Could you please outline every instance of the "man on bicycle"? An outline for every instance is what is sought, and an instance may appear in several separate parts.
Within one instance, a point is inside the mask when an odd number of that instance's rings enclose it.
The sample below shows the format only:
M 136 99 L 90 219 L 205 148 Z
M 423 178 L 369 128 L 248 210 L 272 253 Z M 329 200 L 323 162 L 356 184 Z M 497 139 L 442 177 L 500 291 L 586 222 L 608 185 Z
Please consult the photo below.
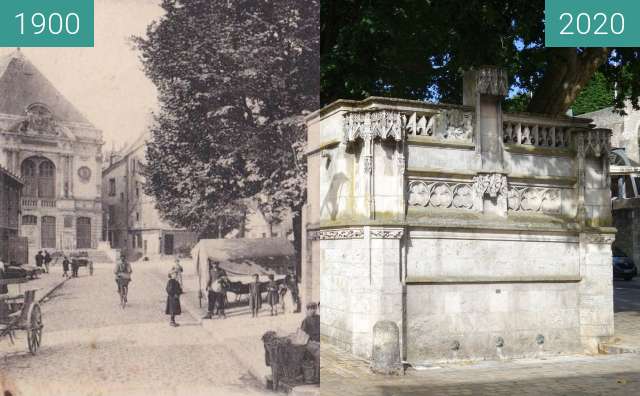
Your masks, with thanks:
M 117 288 L 119 295 L 121 292 L 121 286 L 128 287 L 129 282 L 131 281 L 131 277 L 132 269 L 130 263 L 126 260 L 126 256 L 124 252 L 121 255 L 120 260 L 116 264 L 114 271 L 115 279 L 118 289 Z

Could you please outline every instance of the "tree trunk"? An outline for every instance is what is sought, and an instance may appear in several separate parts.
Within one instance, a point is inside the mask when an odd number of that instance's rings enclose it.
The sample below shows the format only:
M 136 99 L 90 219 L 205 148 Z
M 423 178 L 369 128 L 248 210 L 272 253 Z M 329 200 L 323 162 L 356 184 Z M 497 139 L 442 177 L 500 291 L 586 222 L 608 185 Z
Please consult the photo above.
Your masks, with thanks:
M 590 80 L 599 67 L 607 60 L 608 48 L 588 48 L 579 54 L 575 48 L 550 48 L 549 63 L 541 84 L 535 91 L 527 110 L 533 113 L 540 113 L 555 116 L 565 114 L 582 90 Z
M 301 257 L 302 239 L 304 236 L 302 228 L 302 206 L 293 208 L 292 213 L 293 216 L 292 221 L 294 240 L 293 242 L 295 251 L 295 273 L 296 281 L 300 283 L 301 277 L 301 269 L 302 265 L 301 261 Z

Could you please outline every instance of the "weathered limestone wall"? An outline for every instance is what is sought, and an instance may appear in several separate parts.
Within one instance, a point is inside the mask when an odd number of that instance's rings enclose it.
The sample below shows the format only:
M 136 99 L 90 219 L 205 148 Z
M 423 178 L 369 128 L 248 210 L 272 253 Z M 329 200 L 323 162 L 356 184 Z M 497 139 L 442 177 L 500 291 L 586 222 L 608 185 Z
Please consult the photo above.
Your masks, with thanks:
M 308 239 L 318 243 L 321 269 L 322 333 L 324 339 L 367 359 L 371 355 L 373 326 L 380 320 L 394 321 L 400 328 L 403 358 L 412 363 L 457 359 L 495 358 L 595 351 L 599 342 L 612 335 L 613 323 L 610 245 L 612 238 L 608 158 L 611 131 L 591 128 L 588 120 L 568 117 L 550 118 L 529 114 L 503 114 L 500 103 L 508 88 L 506 74 L 490 67 L 465 75 L 464 106 L 436 105 L 395 99 L 371 98 L 358 102 L 341 100 L 323 109 L 310 119 L 309 167 L 318 169 L 318 205 L 317 222 L 308 221 Z

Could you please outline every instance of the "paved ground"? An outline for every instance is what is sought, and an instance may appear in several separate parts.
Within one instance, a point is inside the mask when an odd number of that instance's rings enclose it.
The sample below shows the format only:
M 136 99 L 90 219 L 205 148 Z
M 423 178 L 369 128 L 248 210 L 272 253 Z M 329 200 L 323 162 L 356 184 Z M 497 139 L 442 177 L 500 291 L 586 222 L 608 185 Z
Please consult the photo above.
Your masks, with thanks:
M 348 396 L 477 395 L 624 395 L 640 394 L 640 354 L 630 354 L 587 356 L 573 356 L 533 360 L 535 359 L 492 362 L 465 363 L 444 365 L 419 371 L 411 368 L 404 377 L 387 377 L 374 375 L 369 372 L 367 363 L 342 352 L 324 343 L 322 347 L 321 390 L 323 396 Z M 635 350 L 640 352 L 640 278 L 630 282 L 615 281 L 615 323 L 617 340 L 613 343 L 621 350 Z
M 28 355 L 23 333 L 18 334 L 19 339 L 13 347 L 7 340 L 0 341 L 0 385 L 24 395 L 135 395 L 139 394 L 170 395 L 272 395 L 248 374 L 246 369 L 234 356 L 226 345 L 197 323 L 187 312 L 178 319 L 182 326 L 178 328 L 170 327 L 164 311 L 165 298 L 164 283 L 149 269 L 152 264 L 136 266 L 127 309 L 121 310 L 112 271 L 112 265 L 97 266 L 93 278 L 81 269 L 80 278 L 72 279 L 59 288 L 43 306 L 45 330 L 42 348 L 37 356 Z
M 610 345 L 615 347 L 622 351 L 635 352 L 640 352 L 640 276 L 631 281 L 614 281 L 614 295 L 615 329 L 616 337 Z

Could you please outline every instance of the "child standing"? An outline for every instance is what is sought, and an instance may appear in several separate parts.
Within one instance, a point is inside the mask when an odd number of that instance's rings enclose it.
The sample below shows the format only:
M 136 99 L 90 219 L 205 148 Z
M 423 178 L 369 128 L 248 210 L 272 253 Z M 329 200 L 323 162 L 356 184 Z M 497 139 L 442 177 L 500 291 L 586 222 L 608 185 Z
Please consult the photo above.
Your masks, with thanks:
M 180 326 L 175 321 L 175 316 L 181 314 L 180 296 L 183 292 L 181 287 L 179 283 L 175 278 L 176 276 L 175 272 L 169 272 L 169 279 L 166 288 L 167 294 L 166 309 L 165 313 L 170 316 L 170 325 L 174 327 Z
M 249 284 L 249 303 L 252 315 L 252 317 L 258 317 L 259 310 L 261 309 L 262 299 L 261 291 L 261 287 L 258 274 L 253 274 L 254 281 Z
M 288 278 L 289 276 L 287 275 L 284 280 L 284 282 L 280 284 L 278 290 L 280 306 L 282 312 L 284 315 L 286 309 L 285 304 L 285 297 L 288 291 L 287 285 L 288 283 Z
M 274 310 L 277 317 L 279 295 L 278 292 L 278 286 L 274 279 L 274 274 L 268 275 L 269 281 L 267 287 L 268 297 L 267 295 L 268 302 L 270 306 L 271 312 L 271 316 L 274 316 Z
M 66 255 L 63 258 L 62 266 L 63 268 L 63 277 L 68 277 L 69 265 L 69 261 Z

